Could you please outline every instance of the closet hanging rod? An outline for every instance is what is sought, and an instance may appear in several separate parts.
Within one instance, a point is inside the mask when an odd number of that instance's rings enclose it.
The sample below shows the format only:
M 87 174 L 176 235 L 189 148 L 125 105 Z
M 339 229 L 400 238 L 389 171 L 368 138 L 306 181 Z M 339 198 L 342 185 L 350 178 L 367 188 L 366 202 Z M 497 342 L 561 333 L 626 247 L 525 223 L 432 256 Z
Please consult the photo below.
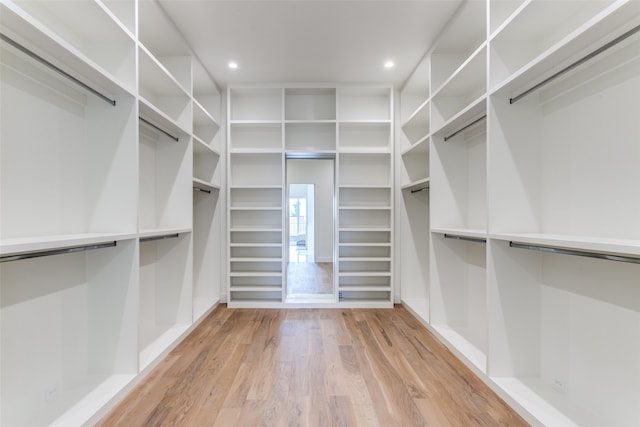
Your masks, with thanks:
M 205 193 L 211 194 L 211 190 L 207 190 L 197 187 L 193 187 L 193 190 L 196 191 L 202 192 Z
M 427 186 L 417 189 L 414 189 L 410 191 L 411 193 L 412 194 L 428 190 L 430 188 Z
M 591 59 L 640 31 L 640 25 L 635 27 L 590 53 L 559 71 L 537 84 L 516 96 L 510 98 L 509 103 L 513 104 L 519 100 L 566 73 L 581 65 Z
M 169 133 L 163 129 L 152 123 L 142 117 L 139 117 L 139 120 L 164 134 L 177 142 L 179 141 L 179 138 Z
M 139 239 L 140 243 L 151 242 L 151 241 L 162 240 L 179 237 L 179 233 L 171 233 L 173 234 L 168 234 L 164 235 L 147 237 Z
M 540 245 L 526 244 L 510 241 L 509 245 L 514 248 L 527 249 L 550 253 L 568 255 L 579 256 L 598 259 L 621 262 L 640 264 L 640 258 L 618 255 L 614 255 L 603 253 L 578 250 L 565 249 L 561 248 Z
M 95 95 L 106 102 L 114 106 L 116 105 L 116 101 L 104 95 L 95 89 L 86 84 L 40 56 L 20 44 L 2 33 L 0 33 L 0 39 L 4 41 L 18 50 L 63 76 L 74 83 Z
M 453 234 L 445 233 L 444 236 L 446 238 L 459 240 L 472 242 L 479 243 L 486 243 L 486 239 L 482 238 L 477 238 L 465 236 L 462 236 Z
M 40 257 L 73 253 L 110 247 L 115 247 L 117 243 L 115 241 L 96 244 L 82 245 L 59 249 L 46 250 L 14 255 L 8 255 L 0 257 L 0 263 L 5 262 L 22 260 Z
M 477 119 L 458 130 L 453 133 L 449 135 L 444 137 L 445 142 L 454 137 L 465 130 L 475 125 L 486 118 L 486 114 Z

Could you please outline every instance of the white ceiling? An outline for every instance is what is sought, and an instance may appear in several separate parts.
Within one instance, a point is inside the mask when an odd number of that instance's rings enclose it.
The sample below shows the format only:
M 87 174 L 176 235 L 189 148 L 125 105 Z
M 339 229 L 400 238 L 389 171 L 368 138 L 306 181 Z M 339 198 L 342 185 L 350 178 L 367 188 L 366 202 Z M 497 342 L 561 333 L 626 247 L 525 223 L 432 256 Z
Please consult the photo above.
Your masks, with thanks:
M 454 12 L 461 0 L 257 0 L 159 0 L 160 4 L 178 27 L 216 81 L 224 87 L 230 84 L 287 82 L 375 82 L 401 85 L 433 43 L 434 39 Z M 395 67 L 389 70 L 384 68 L 383 63 L 390 58 L 396 63 Z M 239 64 L 238 70 L 229 70 L 227 63 L 233 60 Z

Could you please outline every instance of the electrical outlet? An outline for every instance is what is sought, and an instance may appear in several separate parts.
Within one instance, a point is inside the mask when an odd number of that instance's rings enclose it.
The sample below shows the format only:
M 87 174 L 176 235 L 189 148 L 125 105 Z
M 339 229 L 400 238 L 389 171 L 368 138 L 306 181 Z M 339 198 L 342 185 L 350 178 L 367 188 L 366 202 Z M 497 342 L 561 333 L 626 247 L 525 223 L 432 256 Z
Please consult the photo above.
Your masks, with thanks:
M 44 393 L 44 397 L 45 401 L 49 401 L 55 398 L 58 394 L 59 390 L 57 385 L 53 385 L 45 389 Z
M 552 388 L 559 392 L 564 393 L 565 391 L 565 382 L 558 378 L 554 378 L 551 383 Z

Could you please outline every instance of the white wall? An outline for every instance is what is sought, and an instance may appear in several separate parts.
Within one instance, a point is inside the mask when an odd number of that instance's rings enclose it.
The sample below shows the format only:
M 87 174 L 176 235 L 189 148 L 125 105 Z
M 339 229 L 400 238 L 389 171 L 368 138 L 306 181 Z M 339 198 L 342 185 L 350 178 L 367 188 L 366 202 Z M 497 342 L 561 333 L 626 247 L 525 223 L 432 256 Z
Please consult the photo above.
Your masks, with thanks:
M 315 245 L 314 250 L 316 262 L 333 262 L 333 237 L 334 222 L 333 218 L 334 188 L 334 159 L 287 159 L 287 188 L 291 183 L 306 184 L 315 184 L 315 194 L 316 198 L 315 211 Z

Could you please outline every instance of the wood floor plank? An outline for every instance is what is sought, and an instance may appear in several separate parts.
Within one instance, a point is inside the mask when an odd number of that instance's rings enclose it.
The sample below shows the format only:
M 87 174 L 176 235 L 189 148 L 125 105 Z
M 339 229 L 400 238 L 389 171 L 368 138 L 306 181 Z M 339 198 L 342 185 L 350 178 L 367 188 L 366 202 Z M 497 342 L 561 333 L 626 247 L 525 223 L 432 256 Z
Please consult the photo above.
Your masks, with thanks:
M 385 426 L 502 426 L 517 427 L 528 425 L 439 342 L 403 307 L 385 310 L 343 309 L 243 310 L 221 306 L 215 310 L 173 351 L 112 411 L 97 424 L 101 427 L 116 426 L 235 426 L 359 426 L 368 427 Z

